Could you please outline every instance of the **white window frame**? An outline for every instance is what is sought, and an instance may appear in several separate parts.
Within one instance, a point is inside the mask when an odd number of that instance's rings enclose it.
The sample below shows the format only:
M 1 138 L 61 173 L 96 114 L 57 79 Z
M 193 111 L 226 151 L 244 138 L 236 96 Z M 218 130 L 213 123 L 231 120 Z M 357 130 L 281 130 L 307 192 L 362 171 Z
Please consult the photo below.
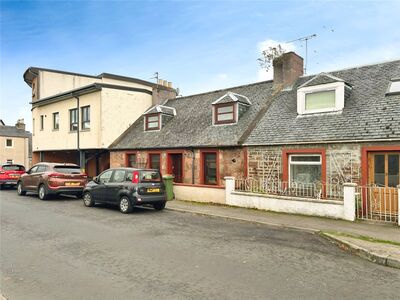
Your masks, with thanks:
M 9 138 L 6 138 L 5 143 L 5 147 L 8 148 L 13 148 L 14 144 L 13 139 Z M 7 146 L 7 141 L 10 140 L 11 140 L 11 146 Z
M 288 167 L 288 177 L 289 187 L 292 181 L 291 178 L 291 165 L 320 165 L 321 167 L 321 172 L 322 170 L 322 155 L 320 154 L 309 154 L 296 153 L 292 154 L 289 154 Z M 319 162 L 313 161 L 296 161 L 292 162 L 292 157 L 294 157 L 295 156 L 306 156 L 310 157 L 311 156 L 320 158 Z
M 345 82 L 335 82 L 333 83 L 325 84 L 313 86 L 299 88 L 297 91 L 297 111 L 299 115 L 332 112 L 337 112 L 342 111 L 344 107 L 345 91 Z M 335 91 L 335 106 L 330 108 L 306 110 L 305 106 L 305 102 L 306 94 L 321 92 L 326 91 Z

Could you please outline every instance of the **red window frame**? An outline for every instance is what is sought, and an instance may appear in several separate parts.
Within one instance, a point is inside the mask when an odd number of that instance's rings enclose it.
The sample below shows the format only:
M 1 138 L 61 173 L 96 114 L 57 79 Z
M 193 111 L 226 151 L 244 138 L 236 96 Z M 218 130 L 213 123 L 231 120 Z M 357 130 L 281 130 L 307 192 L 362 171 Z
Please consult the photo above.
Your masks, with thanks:
M 160 128 L 160 123 L 161 119 L 160 118 L 160 114 L 158 113 L 154 113 L 156 114 L 149 114 L 145 116 L 145 129 L 146 131 L 159 130 Z M 157 120 L 158 126 L 153 128 L 154 127 L 150 128 L 148 127 L 149 123 L 156 123 L 155 121 L 151 122 L 149 122 L 149 117 L 154 117 L 152 116 L 157 116 L 158 118 L 158 122 Z
M 125 152 L 125 165 L 126 167 L 130 167 L 129 162 L 129 155 L 135 155 L 135 163 L 137 163 L 137 151 L 128 151 L 130 152 Z
M 214 124 L 226 124 L 235 123 L 236 121 L 236 103 L 226 103 L 222 104 L 215 104 L 214 107 Z M 227 107 L 231 106 L 233 110 L 232 114 L 233 116 L 233 118 L 228 120 L 219 121 L 218 118 L 219 115 L 230 114 L 232 113 L 228 112 L 230 113 L 217 113 L 220 108 Z
M 289 155 L 296 154 L 316 154 L 321 155 L 321 181 L 324 185 L 326 182 L 326 150 L 323 148 L 316 148 L 312 149 L 283 149 L 282 152 L 282 158 L 283 164 L 282 162 L 283 170 L 282 179 L 284 182 L 288 182 L 289 180 L 288 176 L 289 172 Z
M 147 162 L 148 168 L 153 169 L 154 169 L 151 163 L 151 157 L 155 155 L 158 155 L 159 157 L 159 161 L 160 167 L 159 169 L 162 174 L 162 157 L 161 152 L 148 152 L 148 164 Z
M 219 158 L 219 150 L 217 149 L 209 149 L 205 150 L 200 150 L 200 180 L 201 184 L 205 185 L 214 186 L 219 186 L 220 184 L 220 180 L 219 175 L 220 177 Z M 209 184 L 205 183 L 205 170 L 204 166 L 205 160 L 205 154 L 209 154 L 210 153 L 214 153 L 216 156 L 216 184 Z

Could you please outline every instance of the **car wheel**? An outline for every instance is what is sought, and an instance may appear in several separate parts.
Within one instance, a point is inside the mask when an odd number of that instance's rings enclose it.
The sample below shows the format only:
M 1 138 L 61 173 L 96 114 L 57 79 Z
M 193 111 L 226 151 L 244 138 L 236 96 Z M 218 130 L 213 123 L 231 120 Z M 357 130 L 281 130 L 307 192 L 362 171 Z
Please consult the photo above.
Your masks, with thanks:
M 126 196 L 122 196 L 120 200 L 119 207 L 121 212 L 127 214 L 125 213 L 130 213 L 133 209 L 132 205 L 128 197 Z
M 165 208 L 166 204 L 165 202 L 161 202 L 159 203 L 153 204 L 154 209 L 157 210 L 163 210 Z
M 26 195 L 26 191 L 23 190 L 22 182 L 18 182 L 17 185 L 17 192 L 19 196 L 23 196 Z
M 83 196 L 83 201 L 85 206 L 88 207 L 92 207 L 96 204 L 95 203 L 93 199 L 92 196 L 89 192 L 85 192 Z
M 44 184 L 41 184 L 39 187 L 38 191 L 38 195 L 40 200 L 46 200 L 48 198 L 48 194 L 47 192 Z

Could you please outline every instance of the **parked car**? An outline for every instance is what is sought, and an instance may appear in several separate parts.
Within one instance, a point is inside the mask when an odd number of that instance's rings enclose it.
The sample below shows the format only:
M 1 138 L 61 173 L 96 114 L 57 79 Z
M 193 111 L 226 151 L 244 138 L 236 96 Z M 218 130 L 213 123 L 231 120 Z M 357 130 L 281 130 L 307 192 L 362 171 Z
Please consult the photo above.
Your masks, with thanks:
M 0 189 L 2 189 L 4 185 L 5 186 L 16 186 L 19 179 L 21 175 L 25 173 L 25 167 L 21 165 L 17 164 L 1 164 L 0 167 Z
M 121 213 L 127 213 L 131 212 L 134 206 L 152 205 L 157 210 L 161 210 L 165 208 L 166 202 L 166 196 L 165 187 L 159 171 L 154 169 L 117 168 L 119 169 L 109 169 L 103 172 L 92 181 L 88 183 L 84 190 L 83 199 L 84 205 L 88 207 L 94 206 L 97 203 L 105 203 L 119 206 Z
M 81 172 L 80 168 L 78 165 L 67 163 L 48 163 L 42 162 L 37 164 L 20 177 L 17 184 L 17 191 L 20 196 L 24 195 L 28 192 L 36 192 L 41 200 L 45 200 L 52 196 L 61 194 L 74 195 L 79 198 L 82 197 L 83 190 L 87 182 L 87 175 Z

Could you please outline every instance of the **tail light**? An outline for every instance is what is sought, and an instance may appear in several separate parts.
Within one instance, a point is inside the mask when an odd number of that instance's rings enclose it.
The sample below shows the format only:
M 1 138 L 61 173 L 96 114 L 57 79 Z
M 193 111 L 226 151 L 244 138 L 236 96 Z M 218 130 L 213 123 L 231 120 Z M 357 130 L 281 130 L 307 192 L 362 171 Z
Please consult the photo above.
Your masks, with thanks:
M 64 174 L 60 173 L 50 173 L 48 176 L 48 177 L 53 178 L 63 178 L 64 176 Z
M 4 171 L 0 171 L 0 174 L 5 174 L 5 172 Z
M 139 173 L 138 171 L 135 171 L 133 172 L 132 183 L 139 183 Z

